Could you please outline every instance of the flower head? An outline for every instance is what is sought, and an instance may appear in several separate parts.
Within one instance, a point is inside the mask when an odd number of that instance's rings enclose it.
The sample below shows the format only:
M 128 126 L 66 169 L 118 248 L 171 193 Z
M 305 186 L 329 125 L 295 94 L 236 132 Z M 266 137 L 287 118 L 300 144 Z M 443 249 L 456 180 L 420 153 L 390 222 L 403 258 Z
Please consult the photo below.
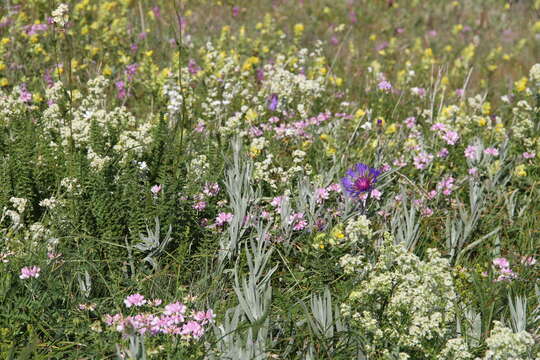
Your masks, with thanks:
M 345 176 L 341 179 L 341 183 L 344 190 L 350 196 L 354 198 L 359 198 L 361 194 L 371 191 L 374 183 L 376 183 L 378 177 L 381 173 L 380 171 L 370 167 L 367 165 L 362 163 L 358 163 L 352 168 L 348 169 Z
M 39 267 L 35 266 L 30 266 L 32 267 L 24 267 L 21 269 L 21 273 L 19 277 L 22 279 L 33 278 L 31 277 L 35 278 L 39 277 L 41 269 Z
M 134 306 L 140 306 L 144 305 L 147 301 L 145 299 L 143 295 L 137 293 L 135 294 L 129 295 L 124 301 L 125 304 L 127 308 Z

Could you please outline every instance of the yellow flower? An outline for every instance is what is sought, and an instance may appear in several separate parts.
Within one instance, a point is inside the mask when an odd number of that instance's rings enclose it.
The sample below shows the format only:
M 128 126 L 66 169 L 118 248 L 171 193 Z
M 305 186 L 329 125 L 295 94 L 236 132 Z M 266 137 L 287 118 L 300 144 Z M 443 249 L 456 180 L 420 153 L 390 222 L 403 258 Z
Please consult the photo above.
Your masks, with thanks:
M 479 126 L 485 126 L 487 123 L 487 121 L 485 117 L 482 117 L 478 118 L 477 122 Z
M 458 24 L 453 27 L 452 32 L 454 34 L 456 34 L 463 30 L 463 26 L 462 24 Z
M 482 106 L 482 113 L 485 115 L 489 115 L 491 112 L 491 104 L 489 102 L 485 102 Z
M 8 79 L 4 78 L 0 79 L 0 86 L 4 87 L 9 85 L 9 83 Z
M 527 79 L 526 77 L 522 77 L 522 78 L 514 83 L 515 89 L 518 92 L 522 92 L 526 89 L 527 85 Z
M 32 97 L 33 101 L 38 103 L 43 101 L 43 97 L 38 93 L 34 93 Z
M 390 124 L 387 128 L 385 132 L 385 134 L 389 135 L 395 133 L 397 131 L 397 127 L 395 123 L 391 123 L 393 124 Z
M 301 23 L 297 23 L 299 24 L 294 25 L 294 32 L 297 37 L 301 36 L 304 30 L 304 25 Z
M 112 74 L 112 70 L 109 66 L 105 66 L 102 72 L 104 76 L 110 76 Z
M 329 138 L 329 136 L 328 135 L 323 133 L 324 134 L 321 134 L 319 138 L 323 141 L 327 141 Z
M 145 56 L 150 57 L 152 56 L 154 52 L 153 50 L 148 50 L 150 51 L 145 52 Z
M 523 177 L 527 175 L 526 168 L 524 164 L 521 164 L 517 166 L 514 171 L 514 175 L 518 177 Z
M 4 46 L 5 45 L 9 44 L 11 40 L 8 38 L 2 38 L 1 42 Z
M 0 71 L 2 71 L 6 69 L 6 65 L 5 64 L 0 62 Z
M 355 114 L 355 118 L 358 119 L 362 118 L 366 113 L 366 111 L 361 108 L 357 110 Z
M 246 118 L 250 123 L 257 119 L 258 115 L 257 112 L 251 109 L 249 109 L 246 114 Z

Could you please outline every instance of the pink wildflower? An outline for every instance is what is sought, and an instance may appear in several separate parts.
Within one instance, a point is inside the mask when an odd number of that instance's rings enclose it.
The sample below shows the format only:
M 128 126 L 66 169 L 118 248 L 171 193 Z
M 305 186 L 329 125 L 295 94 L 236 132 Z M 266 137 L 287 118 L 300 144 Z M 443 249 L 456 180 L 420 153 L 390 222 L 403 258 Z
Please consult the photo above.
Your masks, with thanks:
M 484 154 L 490 155 L 493 156 L 498 156 L 499 154 L 499 153 L 498 149 L 494 148 L 487 148 L 484 150 Z
M 36 278 L 39 277 L 41 269 L 39 267 L 35 266 L 30 266 L 32 267 L 23 267 L 21 270 L 20 279 Z
M 230 223 L 230 222 L 233 218 L 234 215 L 231 213 L 220 212 L 216 218 L 216 224 L 217 226 L 221 226 L 225 224 L 226 223 Z
M 144 298 L 144 296 L 138 293 L 128 296 L 124 301 L 125 305 L 129 308 L 133 306 L 141 306 L 145 304 L 146 304 L 147 301 Z

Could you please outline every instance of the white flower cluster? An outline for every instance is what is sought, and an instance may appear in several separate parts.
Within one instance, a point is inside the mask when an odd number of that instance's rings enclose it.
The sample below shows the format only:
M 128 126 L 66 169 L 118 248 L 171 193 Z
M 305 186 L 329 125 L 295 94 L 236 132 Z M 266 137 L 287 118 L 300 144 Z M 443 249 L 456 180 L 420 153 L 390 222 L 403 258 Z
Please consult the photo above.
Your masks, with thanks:
M 357 243 L 362 237 L 366 237 L 369 240 L 372 236 L 372 231 L 370 227 L 371 222 L 367 218 L 365 215 L 359 215 L 356 219 L 352 219 L 348 221 L 345 231 L 347 237 L 352 244 Z
M 474 357 L 469 351 L 468 345 L 463 338 L 455 338 L 447 341 L 445 347 L 439 355 L 439 359 L 452 360 L 472 360 Z
M 24 110 L 25 104 L 20 101 L 19 87 L 14 87 L 11 94 L 7 94 L 1 91 L 0 92 L 0 124 L 4 123 L 7 125 L 18 116 L 23 114 Z
M 522 360 L 533 359 L 533 355 L 531 352 L 534 342 L 532 335 L 525 331 L 514 333 L 510 328 L 506 327 L 500 322 L 496 321 L 490 336 L 486 341 L 488 349 L 483 360 Z M 538 357 L 540 354 L 536 354 Z
M 339 261 L 340 265 L 343 269 L 344 273 L 349 275 L 351 274 L 358 273 L 360 269 L 362 273 L 366 271 L 363 269 L 366 265 L 364 257 L 361 255 L 355 255 L 347 254 L 342 256 Z
M 24 211 L 28 202 L 28 200 L 24 198 L 11 197 L 10 200 L 10 201 L 13 205 L 19 214 L 22 214 Z
M 61 3 L 52 13 L 53 22 L 57 24 L 61 27 L 65 26 L 69 20 L 68 14 L 69 10 L 69 8 L 67 4 L 63 3 Z
M 429 261 L 423 261 L 413 254 L 409 253 L 401 244 L 393 245 L 393 239 L 389 234 L 385 234 L 385 238 L 381 247 L 379 259 L 368 273 L 366 279 L 360 282 L 350 294 L 342 315 L 349 316 L 354 327 L 371 341 L 366 348 L 367 355 L 376 357 L 398 348 L 405 356 L 409 353 L 430 353 L 429 344 L 435 344 L 443 339 L 449 326 L 454 320 L 454 305 L 456 295 L 448 261 L 440 257 L 436 250 L 428 250 Z
M 39 204 L 41 206 L 46 208 L 50 210 L 54 209 L 59 203 L 59 202 L 56 198 L 52 197 L 51 198 L 47 198 L 40 201 Z
M 533 82 L 537 84 L 538 85 L 540 85 L 540 63 L 537 63 L 531 67 L 529 75 L 531 82 Z
M 206 155 L 198 155 L 198 156 L 191 160 L 189 167 L 189 172 L 192 174 L 197 174 L 197 177 L 200 179 L 204 178 L 208 172 L 208 171 L 210 167 L 209 163 L 208 163 Z
M 66 189 L 67 192 L 76 194 L 80 193 L 81 187 L 79 183 L 77 178 L 63 178 L 61 181 L 61 186 Z

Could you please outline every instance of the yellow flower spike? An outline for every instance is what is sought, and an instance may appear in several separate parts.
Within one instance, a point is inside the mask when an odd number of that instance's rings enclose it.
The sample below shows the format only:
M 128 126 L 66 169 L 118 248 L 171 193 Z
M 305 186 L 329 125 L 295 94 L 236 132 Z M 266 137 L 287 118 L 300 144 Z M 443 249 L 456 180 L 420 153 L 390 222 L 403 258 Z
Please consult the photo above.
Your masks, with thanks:
M 377 39 L 377 35 L 373 34 L 371 36 L 370 34 L 369 40 L 374 41 L 378 40 Z
M 39 103 L 43 101 L 43 97 L 38 93 L 34 93 L 32 96 L 33 101 Z
M 9 85 L 9 83 L 8 79 L 4 78 L 0 79 L 0 86 L 5 87 Z
M 9 44 L 11 40 L 8 38 L 2 38 L 1 42 L 4 46 L 5 45 Z
M 104 74 L 102 75 L 108 76 L 112 75 L 112 70 L 109 66 L 105 66 L 102 72 Z
M 523 164 L 521 164 L 517 166 L 514 171 L 514 175 L 518 177 L 523 177 L 527 175 L 526 168 L 527 167 Z
M 153 50 L 150 50 L 145 52 L 145 56 L 149 57 L 153 57 L 152 56 L 154 52 Z
M 441 84 L 445 86 L 449 84 L 449 78 L 447 76 L 443 76 L 443 78 L 441 80 Z

